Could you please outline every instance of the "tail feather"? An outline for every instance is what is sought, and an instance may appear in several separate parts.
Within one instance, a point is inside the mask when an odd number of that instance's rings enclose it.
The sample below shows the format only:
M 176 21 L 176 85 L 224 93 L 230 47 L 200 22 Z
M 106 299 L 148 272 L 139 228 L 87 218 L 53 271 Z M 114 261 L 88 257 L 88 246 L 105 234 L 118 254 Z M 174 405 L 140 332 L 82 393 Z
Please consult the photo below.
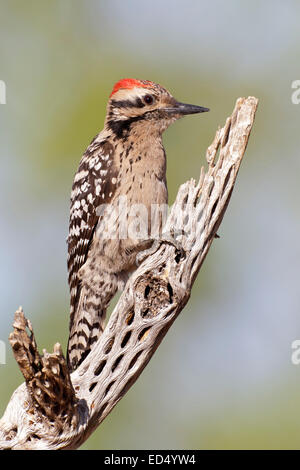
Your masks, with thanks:
M 109 277 L 105 282 L 101 283 L 101 291 L 96 291 L 87 285 L 82 285 L 80 290 L 79 297 L 74 313 L 71 312 L 70 331 L 67 352 L 67 359 L 70 370 L 75 370 L 83 361 L 89 353 L 103 332 L 105 327 L 106 313 L 107 308 L 110 301 L 117 291 L 117 284 Z

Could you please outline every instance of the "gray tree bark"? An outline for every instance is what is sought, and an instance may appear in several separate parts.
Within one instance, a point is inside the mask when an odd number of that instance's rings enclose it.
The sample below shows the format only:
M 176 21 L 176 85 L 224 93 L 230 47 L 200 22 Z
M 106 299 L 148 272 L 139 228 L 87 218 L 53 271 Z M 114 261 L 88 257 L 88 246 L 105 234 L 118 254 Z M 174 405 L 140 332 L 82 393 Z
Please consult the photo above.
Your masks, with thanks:
M 90 436 L 137 379 L 149 361 L 172 324 L 187 303 L 196 277 L 220 225 L 231 195 L 252 127 L 258 102 L 254 97 L 238 98 L 232 114 L 223 128 L 217 130 L 215 138 L 206 155 L 208 170 L 201 169 L 199 181 L 191 180 L 181 186 L 169 216 L 165 230 L 170 236 L 170 242 L 164 240 L 157 244 L 157 249 L 144 260 L 129 280 L 122 295 L 109 320 L 104 332 L 91 352 L 77 370 L 70 375 L 60 345 L 56 343 L 52 354 L 44 350 L 42 356 L 38 352 L 31 324 L 20 308 L 16 313 L 10 340 L 16 360 L 26 380 L 13 394 L 0 423 L 0 449 L 76 449 Z

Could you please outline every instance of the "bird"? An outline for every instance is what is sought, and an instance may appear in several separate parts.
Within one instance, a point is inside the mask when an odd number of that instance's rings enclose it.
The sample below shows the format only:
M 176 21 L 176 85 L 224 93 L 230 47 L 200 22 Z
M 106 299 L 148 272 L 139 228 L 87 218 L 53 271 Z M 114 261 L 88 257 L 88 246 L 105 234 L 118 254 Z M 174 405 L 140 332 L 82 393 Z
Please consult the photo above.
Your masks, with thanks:
M 143 206 L 149 214 L 152 205 L 168 204 L 168 194 L 166 176 L 166 154 L 162 140 L 162 134 L 172 123 L 183 116 L 210 111 L 205 107 L 183 103 L 176 100 L 167 89 L 152 81 L 128 78 L 119 80 L 114 86 L 108 100 L 104 128 L 91 142 L 81 160 L 73 182 L 71 194 L 68 243 L 68 279 L 70 291 L 70 313 L 69 336 L 67 351 L 67 360 L 70 371 L 75 370 L 88 355 L 104 330 L 107 306 L 117 291 L 123 289 L 128 278 L 137 267 L 136 260 L 138 255 L 149 248 L 153 241 L 149 235 L 151 226 L 146 231 L 148 235 L 143 238 L 134 235 L 112 236 L 112 231 L 106 233 L 107 226 L 113 225 L 120 230 L 121 216 L 128 223 L 133 217 L 129 217 L 128 212 L 122 210 L 109 216 L 101 210 L 102 206 L 116 208 L 121 198 L 125 198 L 129 208 L 134 205 Z

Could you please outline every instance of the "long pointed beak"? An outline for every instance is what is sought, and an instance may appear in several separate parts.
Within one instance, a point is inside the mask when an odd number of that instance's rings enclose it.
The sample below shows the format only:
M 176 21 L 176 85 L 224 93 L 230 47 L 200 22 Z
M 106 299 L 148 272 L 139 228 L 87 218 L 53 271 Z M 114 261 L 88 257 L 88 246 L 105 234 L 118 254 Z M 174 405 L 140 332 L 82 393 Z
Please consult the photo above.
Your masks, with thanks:
M 175 114 L 186 115 L 200 113 L 207 112 L 210 110 L 207 108 L 195 105 L 178 102 L 175 102 L 173 106 L 164 108 L 164 111 L 171 114 Z

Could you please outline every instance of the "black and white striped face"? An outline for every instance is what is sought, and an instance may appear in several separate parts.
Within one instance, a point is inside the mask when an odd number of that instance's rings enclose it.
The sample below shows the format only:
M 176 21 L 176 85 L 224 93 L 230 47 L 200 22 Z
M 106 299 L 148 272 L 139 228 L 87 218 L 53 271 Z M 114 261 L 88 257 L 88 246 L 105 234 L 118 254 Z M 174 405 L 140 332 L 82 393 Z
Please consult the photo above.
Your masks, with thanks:
M 106 127 L 111 130 L 119 137 L 124 137 L 131 127 L 133 123 L 147 124 L 148 131 L 163 132 L 171 123 L 185 115 L 208 111 L 208 109 L 197 106 L 180 103 L 165 89 L 159 85 L 151 82 L 145 82 L 147 86 L 136 86 L 129 88 L 120 88 L 111 95 L 107 108 Z
M 126 119 L 143 115 L 147 113 L 150 113 L 156 110 L 160 110 L 175 102 L 175 100 L 168 91 L 157 85 L 158 86 L 145 88 L 146 87 L 134 87 L 130 89 L 120 89 L 112 95 L 108 104 L 108 113 L 112 113 L 113 118 L 122 119 Z

